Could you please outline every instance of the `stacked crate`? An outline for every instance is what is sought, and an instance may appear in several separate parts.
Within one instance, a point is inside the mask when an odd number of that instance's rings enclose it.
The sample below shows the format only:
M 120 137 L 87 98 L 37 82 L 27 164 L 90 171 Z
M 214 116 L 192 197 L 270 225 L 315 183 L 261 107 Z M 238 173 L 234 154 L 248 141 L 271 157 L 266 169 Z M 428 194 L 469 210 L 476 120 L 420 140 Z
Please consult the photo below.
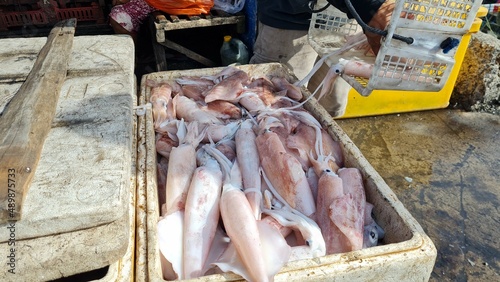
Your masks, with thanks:
M 26 26 L 41 26 L 52 25 L 64 19 L 75 18 L 80 22 L 93 22 L 96 24 L 104 24 L 105 20 L 103 11 L 104 3 L 98 3 L 92 0 L 73 0 L 69 1 L 61 0 L 51 0 L 47 1 L 37 0 L 2 0 L 0 3 L 0 31 L 4 31 L 15 28 Z

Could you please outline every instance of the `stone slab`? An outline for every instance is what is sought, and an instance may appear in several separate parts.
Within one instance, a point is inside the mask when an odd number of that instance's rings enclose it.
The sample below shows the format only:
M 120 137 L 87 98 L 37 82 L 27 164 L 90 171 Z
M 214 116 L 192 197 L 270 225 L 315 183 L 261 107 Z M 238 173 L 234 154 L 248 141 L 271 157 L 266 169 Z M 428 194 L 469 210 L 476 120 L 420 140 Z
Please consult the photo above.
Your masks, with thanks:
M 450 107 L 462 109 L 469 111 L 484 112 L 500 115 L 500 40 L 493 36 L 482 32 L 473 34 L 463 61 L 450 101 Z

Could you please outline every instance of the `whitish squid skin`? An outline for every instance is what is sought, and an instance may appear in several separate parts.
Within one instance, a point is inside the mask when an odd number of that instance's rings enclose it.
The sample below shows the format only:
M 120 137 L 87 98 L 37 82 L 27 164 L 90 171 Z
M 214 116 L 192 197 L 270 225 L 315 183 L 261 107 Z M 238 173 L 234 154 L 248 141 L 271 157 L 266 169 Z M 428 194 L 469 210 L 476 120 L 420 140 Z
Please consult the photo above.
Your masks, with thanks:
M 199 160 L 203 163 L 194 171 L 187 197 L 186 202 L 184 222 L 184 242 L 183 246 L 184 252 L 184 264 L 184 278 L 187 279 L 199 277 L 203 275 L 202 271 L 205 265 L 215 234 L 219 219 L 219 202 L 222 185 L 222 172 L 217 161 L 202 151 L 198 151 Z
M 265 263 L 270 281 L 272 281 L 273 278 L 290 259 L 291 251 L 292 248 L 289 246 L 277 227 L 269 221 L 259 220 L 257 224 L 262 244 L 261 243 L 262 252 L 265 254 L 263 258 Z M 214 264 L 220 268 L 223 272 L 233 272 L 241 276 L 248 281 L 252 281 L 249 270 L 245 268 L 241 259 L 236 250 L 234 245 L 230 242 L 224 252 Z
M 298 230 L 304 239 L 307 246 L 308 247 L 304 253 L 308 254 L 303 258 L 315 257 L 320 257 L 326 255 L 326 247 L 324 239 L 321 233 L 320 227 L 312 220 L 307 217 L 303 215 L 294 213 L 293 211 L 286 208 L 271 210 L 264 209 L 263 212 L 270 216 L 271 216 L 283 226 L 289 227 L 293 229 Z
M 250 205 L 243 192 L 238 189 L 229 188 L 225 185 L 220 204 L 222 220 L 223 220 L 226 232 L 231 239 L 246 268 L 250 273 L 250 280 L 258 282 L 263 281 L 269 281 L 265 264 L 264 265 L 260 236 L 258 231 L 257 224 Z
M 313 198 L 311 190 L 304 171 L 299 161 L 292 155 L 287 153 L 278 135 L 271 131 L 266 131 L 256 137 L 256 143 L 258 150 L 262 168 L 279 194 L 283 197 L 290 206 L 308 216 L 314 213 L 316 210 L 315 202 Z
M 276 190 L 270 182 L 268 178 L 262 170 L 262 175 L 269 189 L 273 194 L 265 193 L 267 201 L 277 203 L 272 205 L 273 209 L 263 208 L 263 213 L 264 213 L 274 218 L 281 226 L 288 227 L 300 232 L 299 234 L 307 245 L 307 248 L 300 248 L 300 251 L 294 251 L 292 247 L 292 257 L 296 260 L 298 255 L 303 255 L 303 258 L 320 257 L 326 255 L 326 248 L 325 241 L 319 226 L 315 221 L 289 206 L 281 195 Z M 274 201 L 269 197 L 275 196 Z
M 257 147 L 255 142 L 256 136 L 252 128 L 252 121 L 249 118 L 242 123 L 235 136 L 237 159 L 242 173 L 243 187 L 244 187 L 246 196 L 252 208 L 255 219 L 260 220 L 261 216 L 261 204 L 262 200 L 261 185 L 261 179 L 259 171 L 260 163 Z
M 208 145 L 204 145 L 203 148 L 218 160 L 224 171 L 224 179 L 223 190 L 220 201 L 220 211 L 223 223 L 227 234 L 230 238 L 245 267 L 249 272 L 249 281 L 262 282 L 273 280 L 268 276 L 261 245 L 261 239 L 255 218 L 251 207 L 244 193 L 238 187 L 237 183 L 233 184 L 230 174 L 231 170 L 230 161 L 214 148 Z M 234 162 L 233 166 L 238 164 Z
M 362 77 L 365 78 L 369 78 L 372 76 L 373 70 L 373 64 L 366 63 L 361 61 L 350 60 L 348 61 L 343 61 L 345 74 Z M 386 75 L 381 75 L 384 76 Z
M 206 128 L 207 133 L 202 141 L 206 143 L 210 142 L 210 141 L 214 142 L 218 142 L 230 136 L 234 136 L 240 125 L 240 121 L 232 121 L 234 122 L 229 122 L 226 124 L 203 124 L 204 128 Z
M 185 96 L 180 95 L 176 95 L 173 99 L 173 103 L 176 109 L 176 113 L 178 120 L 183 119 L 187 122 L 196 122 L 204 124 L 222 124 L 223 122 L 219 119 L 211 112 L 205 110 L 200 106 L 193 100 Z
M 194 122 L 188 124 L 187 129 L 183 121 L 180 121 L 178 128 L 179 146 L 172 148 L 169 159 L 166 186 L 166 199 L 165 210 L 167 215 L 179 210 L 184 210 L 187 194 L 192 176 L 196 168 L 196 153 L 195 149 L 203 137 L 204 134 L 199 134 L 198 129 L 198 124 Z
M 169 278 L 174 276 L 173 271 L 179 280 L 183 279 L 182 275 L 183 263 L 183 249 L 182 247 L 183 237 L 184 211 L 177 211 L 166 216 L 161 217 L 157 225 L 158 241 L 159 248 L 161 253 L 168 262 L 170 262 L 172 269 L 169 269 L 168 264 L 169 263 L 163 262 L 163 270 L 164 276 Z

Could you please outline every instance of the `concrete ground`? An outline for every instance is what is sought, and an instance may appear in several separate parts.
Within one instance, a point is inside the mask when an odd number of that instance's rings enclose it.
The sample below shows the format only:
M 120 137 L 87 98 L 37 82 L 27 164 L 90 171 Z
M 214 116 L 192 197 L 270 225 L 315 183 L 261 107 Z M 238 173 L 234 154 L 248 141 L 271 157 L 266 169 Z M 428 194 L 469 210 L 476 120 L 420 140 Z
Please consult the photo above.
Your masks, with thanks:
M 444 109 L 411 113 L 337 120 L 339 124 L 396 194 L 400 200 L 421 225 L 429 237 L 433 240 L 438 252 L 436 263 L 430 281 L 500 281 L 500 116 L 487 113 L 467 112 Z

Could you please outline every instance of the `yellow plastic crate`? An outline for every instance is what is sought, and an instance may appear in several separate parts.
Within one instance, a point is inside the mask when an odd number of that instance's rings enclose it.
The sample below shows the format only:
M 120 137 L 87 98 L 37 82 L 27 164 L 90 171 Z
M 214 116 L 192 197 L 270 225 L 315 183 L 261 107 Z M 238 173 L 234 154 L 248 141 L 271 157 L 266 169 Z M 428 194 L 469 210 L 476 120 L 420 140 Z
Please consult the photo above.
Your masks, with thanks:
M 463 36 L 461 41 L 457 49 L 455 57 L 456 62 L 451 72 L 445 85 L 441 90 L 436 92 L 424 91 L 381 90 L 375 90 L 368 96 L 363 96 L 352 87 L 348 95 L 348 101 L 345 113 L 341 118 L 345 118 L 366 116 L 408 112 L 422 110 L 427 110 L 445 108 L 449 105 L 449 101 L 455 85 L 463 60 L 471 38 L 472 33 L 479 31 L 481 24 L 481 19 L 477 18 L 473 24 L 469 33 Z M 481 8 L 481 14 L 487 9 Z
M 479 30 L 482 22 L 478 17 L 484 17 L 488 11 L 483 7 L 478 6 L 477 0 L 457 0 L 453 6 L 443 6 L 441 13 L 433 5 L 437 3 L 421 0 L 406 0 L 404 4 L 399 2 L 399 6 L 425 13 L 418 20 L 392 19 L 391 22 L 402 21 L 404 28 L 397 29 L 393 28 L 389 32 L 398 33 L 402 32 L 407 36 L 415 37 L 418 41 L 417 46 L 409 46 L 396 40 L 387 39 L 377 57 L 364 56 L 362 51 L 351 49 L 341 55 L 330 56 L 326 61 L 327 65 L 331 66 L 338 63 L 339 58 L 359 60 L 374 64 L 374 74 L 391 64 L 391 58 L 406 58 L 410 60 L 420 60 L 441 66 L 436 72 L 420 67 L 422 76 L 433 81 L 429 84 L 377 76 L 373 76 L 370 81 L 344 75 L 344 79 L 353 86 L 348 95 L 348 101 L 345 114 L 338 118 L 345 118 L 443 108 L 447 107 L 467 49 L 472 35 Z M 353 35 L 361 31 L 361 27 L 353 19 L 349 19 L 341 12 L 331 6 L 323 12 L 313 15 L 309 31 L 309 42 L 318 53 L 322 57 L 341 48 L 345 41 L 345 36 Z M 460 38 L 459 45 L 449 53 L 437 56 L 426 53 L 434 50 L 426 50 L 450 35 Z M 319 1 L 316 8 L 321 7 L 324 1 Z M 475 13 L 475 18 L 468 17 L 470 13 Z M 434 24 L 437 20 L 442 24 Z M 394 74 L 400 74 L 395 69 Z

